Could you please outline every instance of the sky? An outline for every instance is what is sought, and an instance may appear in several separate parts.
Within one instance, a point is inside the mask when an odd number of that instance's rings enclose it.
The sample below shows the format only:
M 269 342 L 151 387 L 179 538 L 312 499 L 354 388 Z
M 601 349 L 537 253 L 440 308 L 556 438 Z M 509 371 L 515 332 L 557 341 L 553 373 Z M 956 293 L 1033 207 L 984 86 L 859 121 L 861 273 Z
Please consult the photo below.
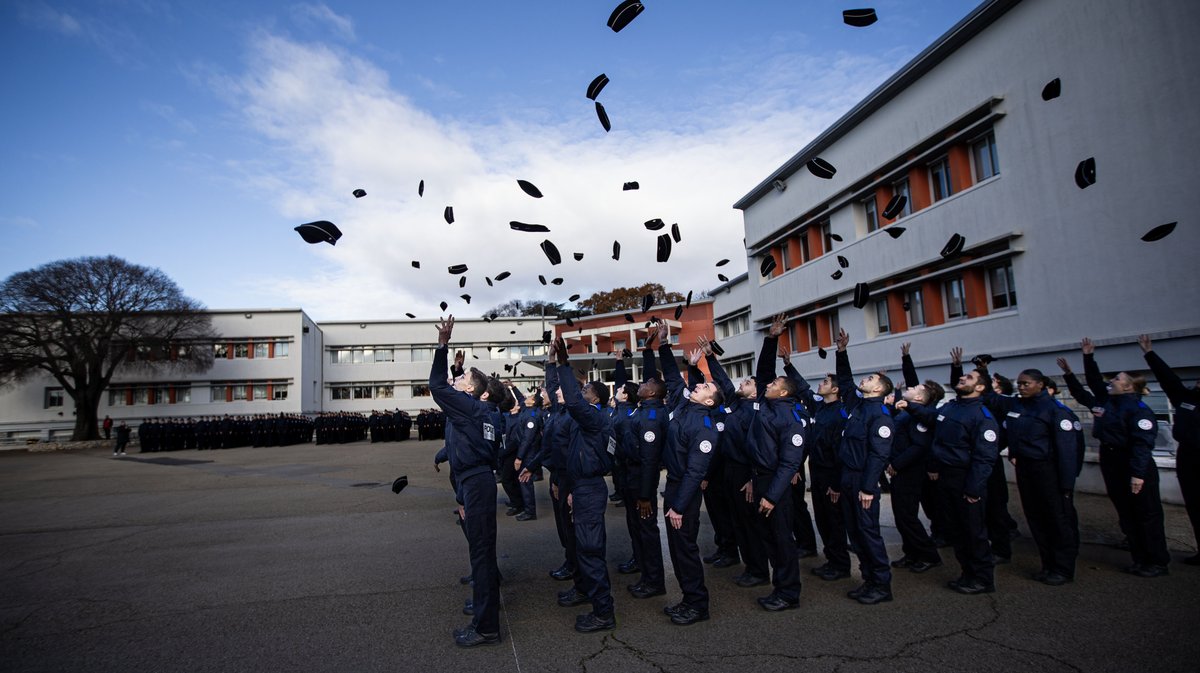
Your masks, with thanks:
M 508 299 L 566 301 L 568 296 L 657 281 L 669 290 L 702 292 L 745 270 L 742 217 L 732 205 L 853 105 L 973 9 L 977 0 L 875 0 L 879 21 L 866 29 L 843 25 L 841 11 L 867 4 L 824 0 L 645 0 L 645 11 L 618 34 L 605 25 L 618 0 L 581 0 L 529 3 L 463 0 L 454 3 L 100 0 L 7 0 L 0 4 L 0 156 L 0 278 L 60 259 L 110 254 L 165 271 L 191 297 L 213 309 L 301 307 L 316 320 L 436 318 L 442 300 L 458 315 L 478 315 Z M 655 218 L 680 225 L 681 237 L 666 265 L 655 261 L 655 237 L 642 223 Z M 344 234 L 335 246 L 305 243 L 292 228 L 318 219 L 334 222 Z M 601 128 L 586 87 L 601 72 L 611 80 L 599 97 L 612 121 L 611 133 Z M 549 234 L 512 232 L 512 220 L 548 225 Z M 553 267 L 538 246 L 549 237 L 565 260 Z M 534 200 L 519 189 L 517 178 L 534 183 L 545 196 Z M 446 267 L 467 264 L 465 290 Z M 489 288 L 483 280 L 503 271 L 513 275 Z M 561 286 L 540 284 L 537 275 L 565 279 Z M 610 259 L 613 240 L 623 244 L 620 262 Z M 454 224 L 442 219 L 446 205 L 454 207 Z M 638 191 L 621 190 L 628 180 L 641 183 Z

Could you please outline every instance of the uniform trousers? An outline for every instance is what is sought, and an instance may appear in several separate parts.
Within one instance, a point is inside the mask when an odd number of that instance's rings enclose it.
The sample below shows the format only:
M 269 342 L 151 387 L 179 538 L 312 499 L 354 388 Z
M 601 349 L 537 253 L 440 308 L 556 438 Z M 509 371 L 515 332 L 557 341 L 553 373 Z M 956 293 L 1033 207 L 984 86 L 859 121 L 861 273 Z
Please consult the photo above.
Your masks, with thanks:
M 496 552 L 496 484 L 491 472 L 482 472 L 463 479 L 459 485 L 465 513 L 464 527 L 470 552 L 474 613 L 472 624 L 477 632 L 491 634 L 499 632 L 499 603 L 498 572 Z
M 1077 516 L 1073 501 L 1073 493 L 1062 493 L 1057 465 L 1054 460 L 1040 460 L 1020 457 L 1015 467 L 1019 495 L 1031 534 L 1038 548 L 1043 570 L 1074 578 L 1079 546 Z
M 626 488 L 623 494 L 626 522 L 631 541 L 633 556 L 640 568 L 641 574 L 640 584 L 652 589 L 663 588 L 665 584 L 660 532 L 658 525 L 658 509 L 657 496 L 650 499 L 651 515 L 643 519 L 638 509 L 638 488 Z
M 558 499 L 551 498 L 557 533 L 564 552 L 564 564 L 577 573 L 575 532 L 567 505 L 568 492 L 559 483 L 559 476 L 551 469 L 551 483 L 558 486 Z
M 849 570 L 850 563 L 845 520 L 840 504 L 834 504 L 826 493 L 829 489 L 840 491 L 841 486 L 838 482 L 839 469 L 833 468 L 811 466 L 814 519 L 822 540 L 824 554 L 829 564 L 840 570 Z
M 994 559 L 991 549 L 986 521 L 986 491 L 975 504 L 966 500 L 964 491 L 967 472 L 965 468 L 942 467 L 938 481 L 942 496 L 943 509 L 946 514 L 947 534 L 953 542 L 956 559 L 961 567 L 961 579 L 966 581 L 977 580 L 986 586 L 994 586 Z
M 1180 443 L 1176 453 L 1176 472 L 1181 492 L 1192 527 L 1195 541 L 1200 545 L 1200 446 L 1184 443 Z
M 724 479 L 724 460 L 718 467 L 710 473 L 708 486 L 703 492 L 703 502 L 708 514 L 714 533 L 714 544 L 719 555 L 738 559 L 738 547 L 732 508 L 733 504 L 727 490 L 722 487 Z
M 697 541 L 699 529 L 700 498 L 694 497 L 684 510 L 678 512 L 683 518 L 681 527 L 676 529 L 665 519 L 668 547 L 678 584 L 683 595 L 682 602 L 702 613 L 709 609 L 709 594 L 704 582 L 704 570 Z M 668 479 L 665 491 L 664 503 L 673 502 L 679 489 L 679 483 Z
M 796 546 L 804 553 L 817 551 L 816 533 L 806 500 L 807 482 L 804 477 L 804 465 L 802 464 L 799 473 L 800 477 L 795 485 L 791 485 L 793 508 L 793 524 L 792 533 Z
M 604 517 L 607 505 L 608 487 L 603 477 L 587 477 L 575 481 L 572 487 L 572 502 L 571 515 L 573 519 L 576 546 L 577 586 L 591 600 L 594 614 L 601 617 L 613 615 L 614 605 L 606 559 L 606 533 Z
M 746 483 L 754 479 L 749 465 L 726 460 L 723 477 L 725 489 L 730 499 L 731 511 L 733 516 L 735 540 L 747 573 L 756 577 L 768 578 L 769 570 L 765 542 L 756 532 L 758 500 L 754 498 L 752 503 L 746 502 L 745 494 L 742 490 Z
M 987 482 L 987 509 L 986 514 L 989 537 L 994 555 L 1011 558 L 1012 554 L 1011 539 L 1011 532 L 1015 527 L 1015 523 L 1008 511 L 1009 494 L 1005 466 L 1006 459 L 999 455 Z
M 516 452 L 511 453 L 500 457 L 500 483 L 504 491 L 510 506 L 522 511 L 525 507 L 523 495 L 518 478 L 518 474 L 515 468 Z
M 772 572 L 773 594 L 791 603 L 798 602 L 801 586 L 797 549 L 793 538 L 792 527 L 793 504 L 790 487 L 785 489 L 769 516 L 756 513 L 754 531 L 764 541 Z M 774 478 L 773 472 L 754 476 L 754 494 L 756 505 L 765 494 Z
M 862 472 L 844 469 L 842 476 L 840 503 L 845 520 L 846 528 L 859 560 L 859 568 L 864 582 L 883 587 L 890 587 L 892 577 L 886 549 L 880 532 L 879 519 L 881 494 L 876 493 L 869 507 L 864 508 L 859 500 Z
M 1170 558 L 1165 539 L 1164 516 L 1160 495 L 1159 476 L 1156 464 L 1151 459 L 1141 492 L 1133 495 L 1130 485 L 1129 451 L 1102 444 L 1101 455 L 1109 454 L 1107 465 L 1102 461 L 1102 472 L 1109 496 L 1117 510 L 1123 531 L 1129 539 L 1131 556 L 1134 564 L 1165 566 L 1169 564 Z
M 902 548 L 904 556 L 912 560 L 936 564 L 942 560 L 936 546 L 919 519 L 919 511 L 923 489 L 927 479 L 924 464 L 909 465 L 896 473 L 891 482 L 892 486 L 891 497 L 893 511 L 897 528 L 902 538 Z

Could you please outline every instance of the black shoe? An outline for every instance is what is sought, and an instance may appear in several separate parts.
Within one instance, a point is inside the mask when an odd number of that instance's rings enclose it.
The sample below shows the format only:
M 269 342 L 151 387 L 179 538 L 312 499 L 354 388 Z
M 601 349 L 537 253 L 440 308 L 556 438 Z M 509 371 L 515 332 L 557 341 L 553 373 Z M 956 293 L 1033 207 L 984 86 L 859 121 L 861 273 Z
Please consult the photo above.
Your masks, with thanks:
M 712 564 L 724 557 L 724 553 L 718 551 L 713 554 L 702 558 L 703 563 L 708 564 Z
M 513 506 L 509 506 L 506 510 L 505 515 L 508 516 L 514 516 L 522 512 L 522 509 Z
M 1034 581 L 1044 582 L 1051 572 L 1044 569 L 1032 574 L 1031 579 L 1036 580 Z
M 729 556 L 727 555 L 713 562 L 713 568 L 723 568 L 735 566 L 740 564 L 740 560 L 738 556 Z
M 622 497 L 619 493 L 615 493 L 615 492 L 608 497 L 609 501 L 614 502 L 619 502 L 624 501 Z
M 537 518 L 536 514 L 529 513 L 528 511 L 523 511 L 522 513 L 516 516 L 515 520 L 521 522 L 527 521 L 536 520 Z
M 550 577 L 556 580 L 563 581 L 572 579 L 574 574 L 574 569 L 564 564 L 557 569 L 549 572 Z
M 827 564 L 813 569 L 813 574 L 826 581 L 834 581 L 851 577 L 849 569 L 838 568 Z
M 635 559 L 631 559 L 618 565 L 618 574 L 634 574 L 640 572 L 640 566 Z
M 889 602 L 893 600 L 892 592 L 889 585 L 880 585 L 876 584 L 871 586 L 857 597 L 858 602 L 865 605 L 872 605 L 884 602 Z
M 681 604 L 679 608 L 671 617 L 672 624 L 683 626 L 690 625 L 700 621 L 707 621 L 710 617 L 708 610 L 701 611 L 689 606 Z
M 1169 575 L 1169 571 L 1166 566 L 1145 564 L 1132 572 L 1135 576 L 1146 578 L 1152 578 Z
M 1073 578 L 1068 577 L 1059 573 L 1053 572 L 1048 572 L 1039 581 L 1050 586 L 1060 586 L 1072 582 Z
M 467 585 L 471 584 L 473 580 L 472 581 L 472 576 L 469 574 L 460 577 L 460 584 Z
M 847 597 L 857 600 L 862 595 L 868 591 L 871 587 L 870 583 L 864 582 L 863 584 L 856 588 L 847 592 Z
M 473 605 L 473 599 L 467 599 L 462 610 L 463 614 L 466 615 L 473 616 L 475 613 Z
M 683 603 L 681 602 L 674 605 L 669 606 L 665 606 L 663 609 L 664 614 L 672 617 L 677 614 L 681 610 L 688 607 Z
M 572 607 L 588 603 L 590 600 L 586 595 L 573 588 L 559 593 L 557 601 L 558 605 L 562 607 Z
M 907 556 L 905 556 L 893 562 L 890 564 L 892 568 L 908 568 L 914 565 L 916 561 Z
M 616 622 L 614 615 L 598 616 L 592 613 L 587 613 L 576 618 L 575 630 L 582 633 L 587 633 L 605 630 L 611 630 L 615 628 Z
M 740 587 L 747 588 L 761 586 L 768 584 L 769 580 L 766 578 L 751 575 L 747 573 L 734 579 L 734 583 Z
M 630 593 L 634 598 L 641 599 L 664 595 L 666 592 L 664 587 L 651 587 L 641 584 L 635 584 L 629 589 Z
M 943 565 L 942 561 L 938 560 L 933 562 L 925 561 L 917 561 L 911 564 L 909 567 L 910 572 L 920 574 L 932 569 Z
M 1196 566 L 1200 566 L 1200 553 L 1183 559 L 1182 563 L 1189 565 Z
M 460 631 L 455 631 L 455 644 L 461 647 L 472 647 L 480 645 L 497 644 L 500 642 L 500 638 L 499 633 L 489 634 L 483 634 L 476 631 L 474 627 L 468 627 Z
M 965 581 L 953 581 L 949 584 L 950 588 L 959 593 L 967 595 L 973 595 L 987 593 L 994 593 L 995 589 L 994 585 L 985 584 L 977 579 L 972 579 Z
M 765 610 L 775 612 L 798 608 L 798 601 L 794 602 L 788 601 L 781 597 L 774 594 L 757 599 L 759 604 Z
M 618 499 L 615 503 L 614 507 L 618 507 L 621 508 L 625 507 L 625 503 L 623 499 Z

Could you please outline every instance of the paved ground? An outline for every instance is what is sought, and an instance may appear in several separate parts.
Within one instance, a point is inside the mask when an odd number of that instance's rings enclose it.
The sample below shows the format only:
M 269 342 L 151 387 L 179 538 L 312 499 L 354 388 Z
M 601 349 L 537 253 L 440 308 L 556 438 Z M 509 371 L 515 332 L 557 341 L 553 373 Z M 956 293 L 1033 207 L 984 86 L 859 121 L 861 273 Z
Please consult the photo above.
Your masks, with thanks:
M 468 651 L 455 649 L 449 633 L 467 621 L 458 611 L 469 592 L 456 581 L 466 570 L 465 543 L 451 516 L 453 501 L 445 476 L 431 468 L 432 442 L 143 454 L 116 461 L 101 452 L 0 455 L 0 671 L 571 671 L 889 671 L 1196 671 L 1200 642 L 1195 636 L 1200 594 L 1200 569 L 1175 563 L 1170 577 L 1146 581 L 1117 572 L 1127 555 L 1109 548 L 1116 519 L 1106 501 L 1089 495 L 1080 498 L 1085 541 L 1076 584 L 1054 589 L 1025 579 L 1037 566 L 1029 538 L 1017 540 L 1015 563 L 998 569 L 998 594 L 962 597 L 942 586 L 957 573 L 953 563 L 922 576 L 899 572 L 894 583 L 897 602 L 866 608 L 843 597 L 856 582 L 825 583 L 806 574 L 817 559 L 806 559 L 801 610 L 780 614 L 764 613 L 753 600 L 761 591 L 736 588 L 729 580 L 739 569 L 710 571 L 713 621 L 686 628 L 671 627 L 659 610 L 667 600 L 634 601 L 625 594 L 626 577 L 614 575 L 620 627 L 610 634 L 578 635 L 571 629 L 578 609 L 558 608 L 553 595 L 564 586 L 546 576 L 561 558 L 543 491 L 541 519 L 523 524 L 502 516 L 499 529 L 504 601 L 502 645 Z M 1176 560 L 1195 551 L 1182 509 L 1168 506 L 1168 533 Z M 628 558 L 622 510 L 609 508 L 609 561 Z M 398 474 L 409 474 L 411 486 L 397 497 L 386 487 Z M 899 553 L 895 529 L 885 529 L 893 553 Z M 704 526 L 702 549 L 710 549 L 711 530 Z M 665 598 L 678 600 L 677 586 Z

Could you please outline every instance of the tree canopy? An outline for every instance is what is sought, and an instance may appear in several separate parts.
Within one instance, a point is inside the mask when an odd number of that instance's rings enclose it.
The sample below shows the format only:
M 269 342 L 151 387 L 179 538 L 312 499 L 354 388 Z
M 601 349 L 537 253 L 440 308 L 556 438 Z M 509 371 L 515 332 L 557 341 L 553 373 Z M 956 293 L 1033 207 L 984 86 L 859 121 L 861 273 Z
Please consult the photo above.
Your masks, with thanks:
M 136 265 L 114 256 L 55 261 L 8 277 L 0 287 L 0 383 L 12 383 L 43 372 L 54 378 L 75 403 L 76 422 L 72 438 L 77 440 L 98 438 L 97 410 L 102 394 L 119 366 L 162 367 L 202 370 L 211 365 L 213 355 L 211 319 L 198 302 L 185 296 L 176 284 L 160 270 Z
M 608 291 L 597 292 L 589 297 L 578 302 L 579 308 L 588 313 L 597 314 L 632 310 L 640 307 L 644 296 L 653 295 L 655 305 L 685 301 L 685 297 L 682 293 L 668 291 L 659 283 L 646 283 L 638 287 L 618 288 Z

